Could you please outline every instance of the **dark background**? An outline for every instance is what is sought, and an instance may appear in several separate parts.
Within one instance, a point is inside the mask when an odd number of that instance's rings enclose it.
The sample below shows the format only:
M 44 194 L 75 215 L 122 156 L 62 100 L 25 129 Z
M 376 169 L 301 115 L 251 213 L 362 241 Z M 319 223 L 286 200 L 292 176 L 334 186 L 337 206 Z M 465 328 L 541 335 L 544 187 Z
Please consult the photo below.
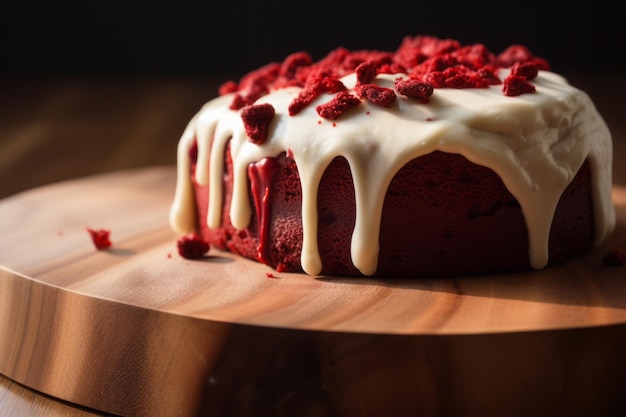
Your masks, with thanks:
M 409 3 L 379 1 L 367 6 L 364 2 L 347 4 L 338 2 L 247 2 L 223 0 L 219 2 L 118 2 L 98 1 L 51 2 L 36 1 L 4 2 L 0 7 L 0 76 L 11 77 L 40 76 L 153 76 L 219 76 L 235 78 L 270 61 L 280 61 L 290 52 L 308 50 L 316 61 L 338 45 L 353 49 L 395 49 L 405 35 L 425 34 L 458 39 L 464 44 L 482 43 L 495 53 L 514 43 L 525 44 L 537 55 L 548 59 L 554 71 L 562 73 L 620 73 L 624 64 L 626 15 L 617 2 L 583 0 L 584 5 L 574 6 L 574 2 L 564 2 L 558 6 L 551 6 L 545 2 L 512 1 L 488 2 L 413 1 Z

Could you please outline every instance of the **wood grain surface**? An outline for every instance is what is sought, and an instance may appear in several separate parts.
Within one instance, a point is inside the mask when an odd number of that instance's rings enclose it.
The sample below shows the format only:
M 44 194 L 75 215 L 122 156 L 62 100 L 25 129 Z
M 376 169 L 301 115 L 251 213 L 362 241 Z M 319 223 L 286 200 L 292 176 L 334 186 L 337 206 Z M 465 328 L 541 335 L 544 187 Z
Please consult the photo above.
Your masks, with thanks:
M 612 80 L 591 80 L 588 84 L 615 137 L 614 199 L 618 212 L 618 228 L 608 241 L 582 258 L 542 271 L 496 276 L 430 280 L 345 279 L 274 273 L 264 266 L 214 250 L 202 261 L 183 260 L 175 252 L 175 237 L 166 224 L 174 183 L 174 148 L 185 123 L 217 85 L 209 80 L 160 82 L 79 82 L 2 85 L 0 122 L 0 293 L 0 416 L 9 416 L 378 416 L 456 416 L 625 415 L 626 269 L 605 267 L 600 259 L 609 248 L 626 248 L 626 172 L 621 163 L 624 157 L 624 123 L 613 104 L 620 93 Z M 105 251 L 95 250 L 84 227 L 110 228 L 113 247 Z
M 619 215 L 618 229 L 603 245 L 580 258 L 542 270 L 511 274 L 435 279 L 347 278 L 276 272 L 267 266 L 214 249 L 202 260 L 185 260 L 176 251 L 176 236 L 167 223 L 175 179 L 175 167 L 154 167 L 106 174 L 51 185 L 26 192 L 0 202 L 0 217 L 14 219 L 0 230 L 0 264 L 7 274 L 21 276 L 89 296 L 203 320 L 250 325 L 311 330 L 393 334 L 473 334 L 561 329 L 626 323 L 626 275 L 623 269 L 604 265 L 602 257 L 609 249 L 626 247 L 626 188 L 614 187 L 614 199 Z M 98 252 L 86 231 L 86 227 L 110 229 L 113 247 Z

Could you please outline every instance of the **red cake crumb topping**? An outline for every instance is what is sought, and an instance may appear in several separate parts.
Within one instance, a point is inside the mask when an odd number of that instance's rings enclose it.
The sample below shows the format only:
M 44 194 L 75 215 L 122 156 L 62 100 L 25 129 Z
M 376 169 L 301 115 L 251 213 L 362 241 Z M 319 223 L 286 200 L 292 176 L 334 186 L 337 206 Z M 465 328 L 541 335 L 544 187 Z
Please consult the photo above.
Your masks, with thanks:
M 320 116 L 331 120 L 335 120 L 341 116 L 344 112 L 357 105 L 361 102 L 358 98 L 346 91 L 341 91 L 332 100 L 324 104 L 317 106 L 316 110 Z
M 535 87 L 530 83 L 527 80 L 524 76 L 516 75 L 511 73 L 505 78 L 504 83 L 502 90 L 506 96 L 518 96 L 522 94 L 535 92 Z
M 243 120 L 246 133 L 250 141 L 256 144 L 260 144 L 264 143 L 267 137 L 267 131 L 270 123 L 275 115 L 275 111 L 272 105 L 267 103 L 247 106 L 241 109 L 241 116 Z
M 394 57 L 394 61 L 407 68 L 411 68 L 421 63 L 427 59 L 438 55 L 442 55 L 458 49 L 462 46 L 457 40 L 449 39 L 441 39 L 431 36 L 418 36 L 414 37 L 408 36 L 404 38 Z
M 299 67 L 304 67 L 312 65 L 312 58 L 308 53 L 304 52 L 298 52 L 288 56 L 281 65 L 280 72 L 280 76 L 288 79 L 292 79 L 294 78 Z
M 497 85 L 503 83 L 500 79 L 497 74 L 497 68 L 491 65 L 487 65 L 483 67 L 476 70 L 476 75 L 481 78 L 486 82 L 491 85 Z
M 512 66 L 515 62 L 522 61 L 528 61 L 532 59 L 533 55 L 531 51 L 525 46 L 521 45 L 511 45 L 504 50 L 498 57 L 498 61 L 500 65 L 507 67 Z
M 282 63 L 272 62 L 243 76 L 238 82 L 230 81 L 223 84 L 218 91 L 220 95 L 235 93 L 230 108 L 234 110 L 242 110 L 254 104 L 258 99 L 272 90 L 292 86 L 302 87 L 302 91 L 294 99 L 288 109 L 290 116 L 295 116 L 322 94 L 335 94 L 347 90 L 339 78 L 355 73 L 357 86 L 368 85 L 357 92 L 360 97 L 382 106 L 388 106 L 395 98 L 395 94 L 422 99 L 426 104 L 433 88 L 486 88 L 492 85 L 504 84 L 502 91 L 507 96 L 534 93 L 536 88 L 529 82 L 536 77 L 539 70 L 550 70 L 550 66 L 546 60 L 536 56 L 524 45 L 511 45 L 499 54 L 495 54 L 482 44 L 462 45 L 455 39 L 441 39 L 431 36 L 405 37 L 396 51 L 385 51 L 367 50 L 351 51 L 342 47 L 337 48 L 316 63 L 307 52 L 296 52 L 286 57 Z M 345 110 L 358 104 L 358 98 L 345 94 L 339 94 L 330 101 L 315 108 L 324 117 L 333 120 L 339 117 Z M 395 85 L 396 91 L 387 91 L 375 86 L 377 74 L 398 74 L 407 73 L 409 80 Z M 497 76 L 500 68 L 511 68 L 511 74 L 503 81 Z M 264 139 L 263 134 L 254 132 L 251 141 L 262 143 Z M 256 131 L 257 123 L 251 121 L 252 128 Z
M 317 97 L 323 93 L 335 93 L 346 90 L 345 85 L 339 80 L 323 74 L 315 73 L 308 77 L 303 89 L 290 105 L 288 110 L 290 115 L 292 116 L 298 113 Z
M 220 86 L 218 90 L 218 94 L 221 95 L 219 96 L 237 92 L 239 89 L 238 85 L 235 81 L 231 80 L 229 80 Z
M 450 54 L 456 62 L 457 65 L 462 65 L 473 70 L 476 70 L 493 63 L 495 56 L 484 44 L 475 44 L 471 45 L 465 46 L 451 52 Z
M 535 62 L 539 69 L 545 70 L 549 70 L 550 68 L 549 64 L 543 59 L 535 57 L 528 47 L 521 45 L 511 45 L 500 54 L 497 57 L 498 66 L 507 68 L 513 66 L 517 62 Z
M 355 70 L 357 79 L 357 85 L 362 84 L 367 84 L 371 82 L 376 77 L 377 73 L 377 64 L 373 61 L 367 61 L 358 65 Z
M 443 71 L 445 78 L 445 86 L 452 88 L 486 88 L 490 85 L 485 80 L 478 76 L 475 72 L 464 66 L 457 66 L 453 67 L 447 68 Z
M 602 261 L 605 265 L 610 266 L 623 266 L 626 262 L 626 251 L 621 250 L 617 249 L 611 249 L 603 256 Z
M 253 104 L 254 103 L 250 100 L 244 97 L 239 94 L 236 94 L 233 98 L 233 99 L 229 107 L 231 110 L 235 110 L 236 111 L 241 109 L 246 106 Z
M 538 69 L 536 63 L 532 62 L 517 62 L 512 66 L 511 70 L 511 74 L 521 76 L 527 79 L 527 80 L 531 80 L 535 78 L 538 74 Z
M 177 247 L 179 255 L 184 258 L 189 259 L 195 259 L 200 258 L 209 251 L 210 247 L 209 243 L 204 240 L 198 235 L 196 233 L 180 237 L 177 241 Z
M 427 99 L 433 94 L 434 88 L 432 84 L 412 79 L 402 80 L 404 79 L 397 79 L 395 82 L 395 88 L 401 95 L 423 99 Z
M 314 100 L 320 93 L 316 85 L 307 85 L 298 95 L 292 102 L 289 106 L 288 110 L 290 115 L 292 116 L 298 113 Z
M 446 77 L 444 73 L 440 71 L 435 71 L 425 74 L 421 77 L 416 77 L 416 79 L 420 79 L 427 83 L 432 85 L 434 89 L 435 88 L 446 88 Z
M 99 250 L 103 250 L 109 248 L 112 244 L 110 240 L 110 230 L 102 229 L 98 229 L 86 228 L 95 246 Z
M 383 107 L 388 107 L 394 102 L 396 98 L 396 94 L 392 89 L 381 87 L 375 84 L 360 84 L 355 89 L 356 93 L 358 94 L 360 98 L 368 100 L 375 104 L 379 105 Z

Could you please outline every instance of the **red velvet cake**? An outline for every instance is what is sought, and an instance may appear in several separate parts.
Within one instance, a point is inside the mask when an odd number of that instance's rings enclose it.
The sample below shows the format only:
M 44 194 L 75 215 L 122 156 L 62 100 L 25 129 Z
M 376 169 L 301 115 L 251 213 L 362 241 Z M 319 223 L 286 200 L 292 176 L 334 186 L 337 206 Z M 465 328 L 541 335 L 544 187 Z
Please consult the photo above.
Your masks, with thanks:
M 339 47 L 317 62 L 304 52 L 293 53 L 280 63 L 271 63 L 221 87 L 219 97 L 208 102 L 190 122 L 179 143 L 177 188 L 169 219 L 174 230 L 184 236 L 196 235 L 213 246 L 268 265 L 276 270 L 321 275 L 401 277 L 458 276 L 537 269 L 582 253 L 599 243 L 615 228 L 615 214 L 611 199 L 612 146 L 610 132 L 588 96 L 551 71 L 548 63 L 517 44 L 496 55 L 480 44 L 464 46 L 455 40 L 417 36 L 405 38 L 395 51 L 351 51 Z

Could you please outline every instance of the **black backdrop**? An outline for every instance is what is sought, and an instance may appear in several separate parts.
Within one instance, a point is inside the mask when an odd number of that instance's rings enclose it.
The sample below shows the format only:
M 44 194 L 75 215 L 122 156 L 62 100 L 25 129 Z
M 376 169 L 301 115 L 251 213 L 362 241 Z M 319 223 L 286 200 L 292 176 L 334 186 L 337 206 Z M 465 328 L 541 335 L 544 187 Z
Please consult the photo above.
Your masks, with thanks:
M 11 3 L 4 1 L 0 7 L 0 76 L 144 75 L 217 76 L 235 77 L 270 61 L 279 61 L 292 51 L 307 50 L 317 59 L 338 45 L 352 49 L 395 49 L 405 35 L 427 34 L 458 39 L 464 44 L 482 43 L 496 53 L 513 43 L 524 43 L 537 55 L 548 59 L 555 71 L 566 74 L 584 72 L 622 72 L 626 50 L 626 14 L 617 2 L 582 0 L 587 3 L 577 7 L 571 1 L 555 7 L 541 1 L 436 1 L 388 2 L 381 0 L 366 6 L 364 2 L 346 4 L 338 1 L 310 2 L 246 2 L 226 0 L 197 2 L 179 1 L 162 2 L 68 1 L 63 2 L 22 0 Z

